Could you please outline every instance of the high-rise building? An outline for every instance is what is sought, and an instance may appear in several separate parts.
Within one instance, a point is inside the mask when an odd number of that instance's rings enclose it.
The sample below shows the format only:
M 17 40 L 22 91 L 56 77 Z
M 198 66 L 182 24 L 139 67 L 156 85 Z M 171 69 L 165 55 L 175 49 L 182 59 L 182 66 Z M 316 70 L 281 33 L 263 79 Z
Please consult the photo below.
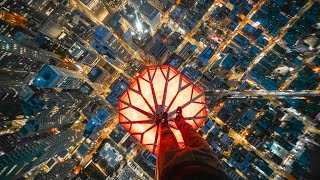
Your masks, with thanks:
M 35 77 L 34 73 L 31 73 L 27 71 L 20 71 L 9 69 L 1 69 L 0 72 L 0 83 L 3 87 L 4 85 L 11 86 L 21 86 L 25 85 L 29 83 L 31 79 Z
M 81 92 L 77 91 L 73 92 L 59 92 L 51 91 L 47 92 L 38 90 L 28 86 L 22 90 L 20 94 L 21 98 L 26 102 L 20 102 L 21 106 L 20 111 L 25 115 L 30 117 L 25 122 L 15 133 L 4 135 L 6 137 L 0 138 L 0 142 L 1 148 L 5 149 L 21 143 L 21 140 L 25 141 L 36 135 L 41 135 L 51 131 L 55 131 L 57 128 L 61 128 L 66 125 L 71 124 L 78 120 L 80 116 L 80 112 L 90 100 L 89 98 L 84 96 Z M 15 109 L 20 109 L 18 108 L 12 108 Z
M 32 59 L 32 60 L 47 63 L 49 63 L 51 59 L 59 59 L 62 57 L 54 53 L 40 49 L 36 49 L 36 50 L 22 46 L 19 43 L 12 39 L 5 36 L 0 36 L 0 47 L 1 51 L 9 53 L 11 53 L 14 55 L 20 56 Z
M 69 50 L 69 52 L 74 59 L 78 62 L 92 67 L 93 66 L 94 66 L 98 63 L 99 59 L 96 55 L 83 46 L 78 44 L 74 44 Z
M 186 60 L 190 58 L 194 53 L 197 48 L 197 46 L 193 45 L 189 42 L 187 44 L 186 43 L 182 49 L 178 54 L 182 59 Z
M 103 68 L 99 66 L 94 66 L 91 70 L 87 75 L 88 79 L 92 82 L 96 82 L 98 83 L 105 84 L 109 81 L 110 81 L 112 77 L 110 73 L 106 70 Z
M 149 33 L 148 32 L 144 33 L 137 33 L 133 32 L 132 41 L 136 44 L 141 48 L 144 48 L 151 40 L 152 39 Z M 143 24 L 142 22 L 143 26 L 146 26 L 147 24 L 143 22 Z
M 150 25 L 151 29 L 152 35 L 156 32 L 157 28 L 157 27 L 161 21 L 161 14 L 158 9 L 157 9 L 149 3 L 147 2 L 143 2 L 139 7 L 139 12 L 141 13 L 144 20 L 145 21 Z
M 82 12 L 77 9 L 74 10 L 70 12 L 70 10 L 65 17 L 66 18 L 68 23 L 66 25 L 71 33 L 73 33 L 78 37 L 85 39 L 91 36 L 93 30 L 96 25 L 96 23 L 84 13 Z
M 8 133 L 1 136 L 0 143 L 1 147 L 0 150 L 7 150 L 19 145 L 31 142 L 34 140 L 39 139 L 38 137 L 40 137 L 44 136 L 49 132 L 54 132 L 58 131 L 58 129 L 63 127 L 63 126 L 72 124 L 74 122 L 79 119 L 79 114 L 75 113 L 71 115 L 69 114 L 63 115 L 65 116 L 59 115 L 51 117 L 45 117 L 31 118 L 25 121 L 24 125 L 20 127 L 20 129 L 13 133 Z
M 25 124 L 19 131 L 23 137 L 29 136 L 33 135 L 37 133 L 41 133 L 46 132 L 52 129 L 59 128 L 67 124 L 70 124 L 79 119 L 80 114 L 75 112 L 68 112 L 67 114 L 63 115 L 58 115 L 46 116 L 42 116 L 35 118 L 29 119 Z
M 55 10 L 54 9 L 58 7 L 61 2 L 64 2 L 60 0 L 52 1 L 48 0 L 44 0 L 42 1 L 26 1 L 31 8 L 32 6 L 32 10 L 36 11 L 39 15 L 40 14 L 47 16 L 52 15 L 51 13 Z
M 73 129 L 69 126 L 67 126 L 54 133 L 50 133 L 44 137 L 39 137 L 39 139 L 31 143 L 23 144 L 9 151 L 4 153 L 0 158 L 0 177 L 12 179 L 16 179 L 22 176 L 22 175 L 41 163 L 50 158 L 55 156 L 79 141 L 82 136 L 81 132 Z
M 15 120 L 20 120 L 25 117 L 22 112 L 22 104 L 23 102 L 19 95 L 19 93 L 25 85 L 27 85 L 30 81 L 35 75 L 31 73 L 24 71 L 18 71 L 6 69 L 2 69 L 0 72 L 0 127 L 0 131 L 5 129 L 9 132 L 8 130 L 13 130 L 13 131 L 17 128 L 14 124 Z
M 149 30 L 150 26 L 141 20 L 140 13 L 135 12 L 136 15 L 134 23 L 134 29 L 132 33 L 132 38 L 133 42 L 137 44 L 139 47 L 144 48 L 151 40 L 152 39 L 149 33 Z
M 27 19 L 25 18 L 19 14 L 15 13 L 11 13 L 6 11 L 2 9 L 0 11 L 0 19 L 4 21 L 13 26 L 21 27 L 22 28 L 26 28 L 27 24 Z
M 81 0 L 82 3 L 86 5 L 89 9 L 91 9 L 97 5 L 98 5 L 99 1 L 100 0 Z
M 128 29 L 123 35 L 124 38 L 129 44 L 132 48 L 136 49 L 136 45 L 143 49 L 146 48 L 147 44 L 151 41 L 152 38 L 149 32 L 150 32 L 150 27 L 147 23 L 143 22 L 142 18 L 140 13 L 130 5 L 126 4 L 120 13 L 122 17 L 122 22 L 128 22 L 131 26 L 133 28 Z
M 94 162 L 101 168 L 105 170 L 103 171 L 107 174 L 112 176 L 115 171 L 119 168 L 120 164 L 123 159 L 123 155 L 120 153 L 118 149 L 114 147 L 110 144 L 106 142 L 102 144 L 100 149 L 99 150 L 93 157 L 93 162 Z
M 92 117 L 91 117 L 86 126 L 86 128 L 84 132 L 84 137 L 88 138 L 98 127 L 104 125 L 109 119 L 110 121 L 110 117 L 111 113 L 110 110 L 108 110 L 104 107 L 101 106 L 96 114 Z
M 137 74 L 136 73 L 142 72 L 140 71 L 146 67 L 141 61 L 140 61 L 136 59 L 131 60 L 128 64 L 130 65 L 126 67 L 127 68 L 123 70 L 131 76 L 133 77 Z
M 171 6 L 172 5 L 175 3 L 175 0 L 148 0 L 151 4 L 163 12 L 166 12 Z
M 148 54 L 150 59 L 156 64 L 161 64 L 166 61 L 169 55 L 169 52 L 167 46 L 161 41 L 157 41 L 159 42 L 155 43 L 149 51 Z
M 109 176 L 106 176 L 104 172 L 103 174 L 99 169 L 95 164 L 95 163 L 92 162 L 88 164 L 83 171 L 74 178 L 74 180 L 80 180 L 87 179 L 85 180 L 94 179 L 105 179 Z
M 45 63 L 46 62 L 37 61 L 27 57 L 24 57 L 5 52 L 0 52 L 0 56 L 1 62 L 0 64 L 1 68 L 12 69 L 21 71 L 34 72 L 38 72 Z
M 119 0 L 109 0 L 104 3 L 107 5 L 108 5 L 112 12 L 117 12 L 117 10 L 118 10 L 123 7 L 123 6 L 125 3 L 125 1 Z
M 106 59 L 111 63 L 119 67 L 122 67 L 125 63 L 125 61 L 129 61 L 131 57 L 129 53 L 126 50 L 110 31 L 103 26 L 101 25 L 95 29 L 94 34 L 95 39 L 90 44 L 92 48 L 93 48 L 99 53 L 106 56 Z
M 14 118 L 22 114 L 21 109 L 22 111 L 22 107 L 21 105 L 22 101 L 19 97 L 18 94 L 21 89 L 21 87 L 17 86 L 12 86 L 0 85 L 0 110 L 1 108 L 0 115 L 0 122 L 1 124 L 5 122 L 3 121 L 10 121 L 16 119 Z M 2 129 L 0 125 L 0 130 Z
M 116 106 L 117 106 L 119 98 L 126 90 L 129 86 L 129 82 L 124 77 L 120 77 L 120 79 L 119 79 L 113 83 L 112 83 L 110 87 L 113 90 L 107 95 L 106 99 L 111 105 Z
M 91 10 L 97 19 L 103 20 L 109 13 L 109 9 L 113 7 L 108 6 L 111 5 L 110 0 L 106 1 L 100 0 L 81 0 L 81 2 L 87 6 L 87 8 Z
M 62 115 L 68 115 L 68 113 L 71 113 L 76 110 L 81 110 L 82 107 L 86 104 L 89 99 L 84 96 L 79 90 L 69 92 L 67 91 L 62 92 L 58 92 L 50 90 L 51 91 L 46 92 L 42 92 L 37 95 L 34 96 L 30 99 L 24 103 L 24 114 L 34 117 L 39 117 L 40 114 L 43 117 L 48 117 Z
M 151 30 L 151 35 L 154 35 L 157 29 L 157 27 L 161 21 L 161 14 L 159 10 L 146 1 L 136 0 L 130 0 L 129 3 L 129 5 L 133 7 L 133 8 L 140 13 L 137 13 L 142 15 L 143 22 L 144 21 L 150 26 Z
M 53 167 L 49 172 L 45 174 L 41 173 L 40 175 L 40 173 L 35 176 L 35 180 L 52 179 L 65 179 L 71 172 L 74 167 L 78 164 L 78 160 L 73 158 L 71 158 L 61 162 L 59 162 L 55 165 Z
M 48 20 L 40 29 L 40 32 L 45 35 L 51 38 L 56 39 L 63 33 L 63 28 L 57 23 L 52 20 Z
M 81 87 L 85 82 L 85 77 L 79 73 L 69 70 L 62 68 L 57 67 L 50 65 L 45 65 L 40 71 L 35 79 L 34 78 L 33 84 L 38 87 L 45 88 L 52 88 L 73 89 L 77 89 Z

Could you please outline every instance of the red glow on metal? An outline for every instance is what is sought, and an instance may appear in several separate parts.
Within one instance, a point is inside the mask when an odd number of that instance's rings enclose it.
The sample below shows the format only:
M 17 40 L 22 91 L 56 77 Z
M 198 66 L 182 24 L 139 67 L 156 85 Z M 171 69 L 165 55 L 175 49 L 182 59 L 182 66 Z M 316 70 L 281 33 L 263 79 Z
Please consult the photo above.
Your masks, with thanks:
M 205 96 L 200 88 L 196 86 L 188 79 L 171 66 L 164 65 L 162 66 L 151 66 L 142 71 L 140 75 L 135 79 L 126 92 L 121 96 L 118 104 L 119 114 L 119 123 L 134 137 L 152 153 L 156 154 L 157 150 L 159 126 L 155 122 L 155 115 L 166 111 L 169 115 L 169 119 L 175 117 L 175 111 L 178 106 L 183 107 L 183 115 L 188 123 L 192 125 L 194 129 L 199 128 L 201 124 L 206 120 L 207 114 L 205 100 Z M 183 140 L 179 130 L 178 131 L 173 121 L 168 121 L 171 129 L 175 135 L 180 147 L 183 147 Z

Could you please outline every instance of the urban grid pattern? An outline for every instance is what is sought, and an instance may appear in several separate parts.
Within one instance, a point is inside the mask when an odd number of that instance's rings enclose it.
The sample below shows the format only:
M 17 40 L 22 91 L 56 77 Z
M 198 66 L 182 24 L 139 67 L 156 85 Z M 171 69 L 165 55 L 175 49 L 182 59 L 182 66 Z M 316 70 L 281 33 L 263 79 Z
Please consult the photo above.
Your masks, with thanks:
M 148 179 L 155 179 L 157 135 L 156 114 L 165 110 L 173 117 L 177 106 L 184 106 L 187 119 L 210 146 L 222 163 L 223 168 L 231 179 L 275 179 L 279 180 L 312 179 L 318 172 L 312 170 L 320 140 L 320 0 L 84 0 L 2 0 L 0 6 L 0 179 Z M 176 130 L 176 135 L 182 147 L 182 140 Z M 170 120 L 170 127 L 175 130 L 175 124 Z

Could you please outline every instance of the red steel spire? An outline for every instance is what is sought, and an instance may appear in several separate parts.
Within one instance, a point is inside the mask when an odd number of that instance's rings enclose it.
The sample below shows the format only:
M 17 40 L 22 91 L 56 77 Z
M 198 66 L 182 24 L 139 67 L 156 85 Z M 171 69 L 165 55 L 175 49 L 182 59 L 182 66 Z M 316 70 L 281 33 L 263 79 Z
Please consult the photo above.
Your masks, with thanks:
M 168 112 L 170 120 L 174 117 L 175 111 L 178 106 L 183 107 L 183 115 L 188 123 L 190 123 L 196 130 L 205 121 L 207 114 L 205 99 L 205 95 L 201 89 L 195 85 L 187 78 L 171 66 L 164 65 L 162 66 L 151 66 L 142 71 L 140 75 L 135 79 L 126 92 L 121 96 L 118 104 L 119 114 L 119 123 L 143 145 L 151 152 L 156 154 L 159 127 L 156 123 L 156 116 L 161 114 L 164 112 Z M 175 135 L 180 147 L 183 147 L 183 140 L 173 121 L 168 121 L 172 131 Z

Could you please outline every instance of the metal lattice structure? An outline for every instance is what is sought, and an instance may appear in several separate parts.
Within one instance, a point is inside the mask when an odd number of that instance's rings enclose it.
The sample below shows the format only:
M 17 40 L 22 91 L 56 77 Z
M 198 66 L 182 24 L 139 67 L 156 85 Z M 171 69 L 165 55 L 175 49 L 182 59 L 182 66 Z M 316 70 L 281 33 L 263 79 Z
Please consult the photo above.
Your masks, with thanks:
M 162 66 L 151 66 L 142 71 L 120 98 L 118 105 L 119 113 L 119 123 L 134 137 L 151 152 L 156 154 L 159 140 L 158 131 L 159 133 L 159 127 L 156 122 L 156 117 L 163 112 L 168 112 L 169 116 L 169 120 L 173 118 L 177 107 L 180 106 L 183 108 L 183 115 L 186 119 L 186 122 L 190 123 L 194 129 L 199 128 L 206 118 L 207 114 L 205 96 L 202 90 L 191 82 L 191 81 L 171 66 L 164 65 Z M 183 147 L 183 140 L 179 130 L 178 130 L 173 121 L 169 121 L 169 125 L 172 131 L 175 135 L 180 147 Z

